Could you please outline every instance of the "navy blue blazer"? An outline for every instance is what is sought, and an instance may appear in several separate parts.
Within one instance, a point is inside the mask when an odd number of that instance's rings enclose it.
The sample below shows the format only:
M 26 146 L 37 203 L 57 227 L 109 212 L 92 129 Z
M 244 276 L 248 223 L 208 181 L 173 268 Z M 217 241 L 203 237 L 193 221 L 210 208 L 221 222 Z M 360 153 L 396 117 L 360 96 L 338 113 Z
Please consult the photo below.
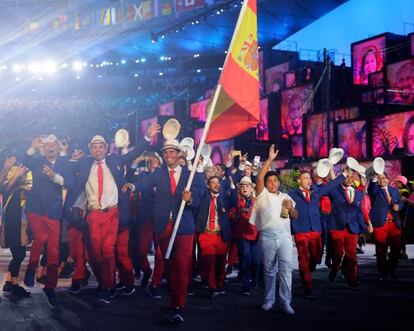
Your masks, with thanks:
M 229 219 L 229 212 L 232 205 L 232 200 L 230 195 L 225 195 L 219 194 L 217 201 L 218 222 L 220 227 L 220 234 L 224 242 L 229 242 L 232 238 L 232 232 L 231 223 Z M 209 212 L 212 194 L 210 192 L 201 199 L 199 208 L 196 215 L 196 228 L 198 235 L 204 232 L 206 228 L 209 217 Z
M 182 194 L 188 181 L 190 171 L 185 167 L 182 168 L 180 179 L 177 184 L 174 196 L 171 191 L 169 175 L 167 166 L 164 165 L 145 178 L 142 178 L 136 182 L 134 184 L 139 191 L 146 191 L 155 189 L 155 194 L 153 204 L 154 226 L 154 234 L 160 234 L 164 233 L 170 217 L 170 212 L 172 212 L 172 218 L 175 222 L 182 200 Z M 203 186 L 199 182 L 200 178 L 197 174 L 194 178 L 190 191 L 192 192 L 192 205 L 186 204 L 178 230 L 177 234 L 184 235 L 195 234 L 194 211 L 199 207 L 200 201 L 200 197 L 199 188 Z
M 311 200 L 308 204 L 302 192 L 299 188 L 289 191 L 288 194 L 296 202 L 295 208 L 298 212 L 298 219 L 291 219 L 291 226 L 292 234 L 311 232 L 320 232 L 322 229 L 320 214 L 319 203 L 321 197 L 328 194 L 331 190 L 340 185 L 341 185 L 345 178 L 346 177 L 342 174 L 325 185 L 319 186 L 312 184 L 310 196 Z
M 25 155 L 23 158 L 22 163 L 28 167 L 32 172 L 33 176 L 33 186 L 31 190 L 25 193 L 27 198 L 26 207 L 26 211 L 42 216 L 47 215 L 49 219 L 60 220 L 63 215 L 63 207 L 62 186 L 54 182 L 48 177 L 42 173 L 43 166 L 46 165 L 53 169 L 54 172 L 62 176 L 64 180 L 64 186 L 68 188 L 68 190 L 72 190 L 74 186 L 74 178 L 73 174 L 70 170 L 70 166 L 68 161 L 66 158 L 58 157 L 54 165 L 43 156 L 37 153 L 33 155 Z
M 375 182 L 369 182 L 368 192 L 371 203 L 370 217 L 373 227 L 381 227 L 386 223 L 387 217 L 389 211 L 392 215 L 394 220 L 398 228 L 402 228 L 398 217 L 398 213 L 392 209 L 392 204 L 397 204 L 401 210 L 403 204 L 400 198 L 399 191 L 395 188 L 388 186 L 388 190 L 392 201 L 389 205 L 384 190 Z
M 352 233 L 356 234 L 360 233 L 361 226 L 364 229 L 364 223 L 363 219 L 361 206 L 363 195 L 362 191 L 354 190 L 355 196 L 351 204 L 349 204 L 346 195 L 345 191 L 342 186 L 338 186 L 330 191 L 328 195 L 331 201 L 332 207 L 332 211 L 329 218 L 328 227 L 329 230 L 343 230 L 348 225 L 349 229 Z
M 137 201 L 137 221 L 139 225 L 151 219 L 153 215 L 153 211 L 154 207 L 153 205 L 155 197 L 155 193 L 154 188 L 148 188 L 143 191 L 139 190 L 139 195 Z M 151 174 L 146 171 L 136 176 L 131 177 L 130 180 L 134 182 L 138 182 L 145 181 Z

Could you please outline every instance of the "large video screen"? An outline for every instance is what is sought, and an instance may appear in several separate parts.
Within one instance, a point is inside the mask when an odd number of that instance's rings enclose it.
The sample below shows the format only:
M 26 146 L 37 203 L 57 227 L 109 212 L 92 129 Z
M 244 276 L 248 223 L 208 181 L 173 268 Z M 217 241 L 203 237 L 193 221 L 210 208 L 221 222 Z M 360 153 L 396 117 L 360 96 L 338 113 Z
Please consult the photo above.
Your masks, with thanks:
M 173 116 L 175 115 L 174 106 L 174 101 L 172 101 L 167 103 L 166 103 L 159 106 L 159 115 L 164 116 Z
M 284 88 L 284 73 L 288 71 L 289 69 L 289 63 L 284 63 L 272 67 L 265 70 L 265 82 L 266 94 L 268 94 L 272 92 L 278 92 L 282 89 Z
M 158 117 L 151 117 L 153 118 L 146 119 L 141 121 L 141 136 L 143 137 L 147 131 L 150 126 L 158 123 Z M 158 137 L 157 135 L 152 138 L 150 145 L 151 146 L 157 145 L 158 141 Z
M 303 157 L 303 136 L 301 135 L 294 135 L 296 136 L 291 136 L 291 140 L 292 156 L 297 157 Z
M 404 112 L 385 116 L 380 118 L 376 118 L 372 120 L 372 139 L 373 155 L 374 157 L 381 156 L 390 156 L 395 148 L 404 148 L 405 154 L 408 155 L 414 155 L 414 111 Z
M 409 105 L 414 103 L 414 58 L 408 60 L 402 61 L 388 65 L 386 70 L 387 72 L 387 80 L 388 84 L 387 99 L 388 103 L 397 104 L 402 104 Z
M 293 135 L 298 134 L 302 134 L 302 119 L 303 115 L 307 114 L 312 108 L 312 102 L 311 98 L 312 90 L 312 85 L 305 85 L 282 91 L 281 116 L 281 121 L 282 135 L 287 137 Z
M 369 74 L 374 72 L 381 71 L 383 67 L 385 60 L 385 54 L 384 50 L 386 46 L 386 36 L 382 36 L 376 38 L 352 44 L 352 62 L 354 75 L 353 76 L 353 80 L 354 84 L 359 85 L 368 85 L 368 78 Z
M 268 125 L 268 98 L 266 98 L 260 100 L 260 120 L 256 128 L 256 139 L 259 140 L 268 140 L 269 138 Z
M 338 123 L 338 146 L 344 150 L 344 156 L 346 157 L 350 156 L 359 159 L 363 159 L 367 158 L 366 130 L 366 121 L 351 121 L 353 122 Z
M 210 99 L 207 99 L 194 103 L 191 104 L 190 114 L 191 118 L 195 119 L 199 121 L 205 122 L 206 121 L 207 109 L 208 104 Z
M 234 147 L 234 141 L 235 140 L 232 139 L 223 141 L 217 142 L 215 142 L 210 144 L 212 152 L 210 158 L 212 160 L 213 164 L 221 163 L 225 163 L 227 159 L 229 153 Z M 200 142 L 201 138 L 204 128 L 198 128 L 194 130 L 194 135 L 195 149 L 197 148 Z
M 233 150 L 234 146 L 234 139 L 229 139 L 231 140 L 227 140 L 213 143 L 210 144 L 212 152 L 210 158 L 211 159 L 213 164 L 215 164 L 222 163 L 222 164 L 226 163 L 227 158 L 230 151 Z
M 326 113 L 314 114 L 316 115 L 307 116 L 306 121 L 306 153 L 307 157 L 320 158 L 328 156 L 327 130 L 327 120 Z
M 330 115 L 330 138 L 329 147 L 330 149 L 334 147 L 334 123 L 337 122 L 348 120 L 356 119 L 359 115 L 359 108 L 357 107 L 352 107 L 348 108 L 343 108 L 337 109 L 331 112 Z

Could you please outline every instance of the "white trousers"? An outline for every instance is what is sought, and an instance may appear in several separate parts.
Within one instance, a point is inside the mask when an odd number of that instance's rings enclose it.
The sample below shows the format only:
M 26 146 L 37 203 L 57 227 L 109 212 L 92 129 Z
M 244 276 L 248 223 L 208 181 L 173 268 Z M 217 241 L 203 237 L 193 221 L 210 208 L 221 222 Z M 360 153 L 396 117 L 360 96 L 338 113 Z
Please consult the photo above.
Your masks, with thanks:
M 292 238 L 290 234 L 283 235 L 278 237 L 266 235 L 267 234 L 261 232 L 259 242 L 264 270 L 265 299 L 265 303 L 269 303 L 273 305 L 275 301 L 276 281 L 276 274 L 279 273 L 279 291 L 280 303 L 282 304 L 291 302 L 292 272 L 292 265 L 293 245 Z

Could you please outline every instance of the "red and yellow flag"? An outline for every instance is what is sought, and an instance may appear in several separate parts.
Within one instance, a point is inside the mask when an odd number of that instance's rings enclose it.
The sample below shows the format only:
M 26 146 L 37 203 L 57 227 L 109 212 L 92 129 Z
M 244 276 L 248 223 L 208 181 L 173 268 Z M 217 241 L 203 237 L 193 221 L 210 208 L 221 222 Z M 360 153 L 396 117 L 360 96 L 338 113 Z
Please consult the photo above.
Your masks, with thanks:
M 260 118 L 259 85 L 258 48 L 257 27 L 257 0 L 245 0 L 239 15 L 238 21 L 220 78 L 219 83 L 221 86 L 216 105 L 213 110 L 212 119 L 206 140 L 207 143 L 232 138 L 257 125 Z

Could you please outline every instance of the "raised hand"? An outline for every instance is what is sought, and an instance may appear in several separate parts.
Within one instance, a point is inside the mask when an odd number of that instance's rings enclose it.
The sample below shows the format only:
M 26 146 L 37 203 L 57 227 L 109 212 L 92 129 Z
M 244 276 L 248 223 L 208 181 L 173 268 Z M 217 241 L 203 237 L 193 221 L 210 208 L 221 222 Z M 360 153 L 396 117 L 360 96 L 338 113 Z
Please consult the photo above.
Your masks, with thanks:
M 245 163 L 246 162 L 248 157 L 248 153 L 243 154 L 240 158 L 240 163 Z
M 15 165 L 16 161 L 16 157 L 12 156 L 6 159 L 4 163 L 3 168 L 8 171 Z
M 72 154 L 71 159 L 76 161 L 77 160 L 81 158 L 81 156 L 82 158 L 84 154 L 82 150 L 79 150 L 75 149 Z
M 17 166 L 14 172 L 14 175 L 17 177 L 21 177 L 19 176 L 25 175 L 28 169 L 24 166 L 22 165 L 18 165 L 20 166 Z
M 67 141 L 65 140 L 67 139 L 63 139 L 58 141 L 60 152 L 60 154 L 67 155 L 69 146 L 68 145 Z
M 277 150 L 276 151 L 275 146 L 276 145 L 272 144 L 269 149 L 269 153 L 268 155 L 270 160 L 274 160 L 277 157 L 279 150 Z
M 152 124 L 148 129 L 146 133 L 146 135 L 148 138 L 152 138 L 156 135 L 161 131 L 161 126 L 158 124 Z
M 43 146 L 44 144 L 43 139 L 42 137 L 38 137 L 32 140 L 31 146 L 35 151 L 39 151 Z

